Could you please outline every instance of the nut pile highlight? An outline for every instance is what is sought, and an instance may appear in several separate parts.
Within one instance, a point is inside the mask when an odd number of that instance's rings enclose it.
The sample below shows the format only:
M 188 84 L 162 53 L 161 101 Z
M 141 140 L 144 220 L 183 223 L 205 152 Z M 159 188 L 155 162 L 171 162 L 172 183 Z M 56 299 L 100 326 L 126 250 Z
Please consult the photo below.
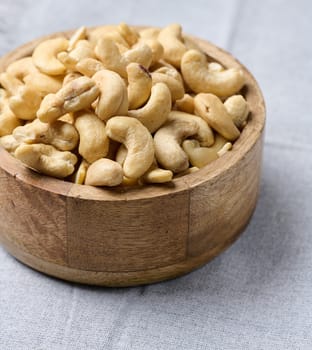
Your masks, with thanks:
M 69 39 L 61 36 L 43 41 L 35 48 L 31 57 L 25 57 L 10 64 L 0 76 L 0 144 L 27 167 L 44 174 L 82 184 L 97 186 L 111 186 L 169 182 L 175 177 L 191 173 L 215 160 L 229 150 L 247 122 L 249 107 L 243 95 L 237 95 L 245 83 L 243 72 L 236 68 L 226 68 L 216 62 L 212 62 L 196 43 L 182 33 L 181 25 L 173 24 L 162 29 L 150 28 L 138 31 L 122 22 L 119 26 L 106 26 L 91 30 L 81 27 Z

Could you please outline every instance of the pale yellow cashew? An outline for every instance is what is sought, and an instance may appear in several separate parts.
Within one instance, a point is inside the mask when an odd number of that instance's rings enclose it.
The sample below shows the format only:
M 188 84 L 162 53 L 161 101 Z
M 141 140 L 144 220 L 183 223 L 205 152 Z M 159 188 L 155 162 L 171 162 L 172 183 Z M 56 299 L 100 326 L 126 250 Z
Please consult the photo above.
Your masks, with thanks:
M 139 33 L 135 30 L 127 25 L 126 23 L 122 22 L 117 26 L 117 30 L 119 33 L 125 40 L 130 47 L 137 43 L 139 38 Z
M 198 126 L 198 131 L 194 137 L 195 138 L 199 141 L 201 146 L 210 146 L 214 144 L 214 135 L 212 130 L 209 126 L 206 121 L 199 117 L 193 114 L 189 114 L 184 112 L 178 111 L 171 111 L 169 115 L 168 120 L 181 120 L 181 121 L 185 120 L 186 122 L 189 120 L 193 120 Z
M 13 76 L 6 72 L 4 72 L 0 74 L 0 84 L 6 91 L 8 95 L 15 95 L 20 87 L 24 85 L 19 79 Z
M 228 142 L 218 151 L 218 156 L 220 157 L 232 149 L 232 143 Z
M 105 158 L 96 161 L 90 165 L 87 171 L 85 182 L 86 185 L 99 186 L 107 186 L 111 187 L 116 186 L 121 184 L 123 180 L 123 170 L 120 164 L 112 160 Z
M 174 66 L 180 69 L 181 61 L 182 57 L 186 51 L 185 45 L 183 41 L 182 32 L 182 27 L 178 24 L 171 24 L 161 30 L 158 36 L 158 39 L 164 49 L 164 59 Z
M 124 162 L 123 167 L 124 175 L 129 178 L 134 178 L 136 179 L 140 177 L 148 170 L 152 163 L 154 158 L 154 146 L 153 139 L 150 133 L 137 119 L 128 117 L 114 117 L 109 119 L 106 126 L 106 130 L 109 137 L 114 140 L 124 144 L 127 149 L 127 156 Z
M 66 74 L 63 80 L 63 82 L 62 86 L 64 86 L 74 80 L 81 77 L 82 75 L 80 73 L 76 72 L 68 72 L 70 73 Z
M 49 39 L 42 42 L 35 48 L 32 56 L 35 66 L 43 73 L 50 75 L 60 75 L 65 73 L 66 68 L 57 58 L 57 54 L 68 49 L 68 39 L 61 37 L 57 37 L 59 38 Z
M 237 128 L 241 129 L 242 128 L 247 124 L 247 120 L 248 116 L 250 110 L 247 102 L 242 95 L 236 95 L 229 97 L 224 103 L 224 105 L 228 113 L 231 117 L 233 121 Z
M 219 72 L 224 71 L 224 67 L 220 64 L 216 62 L 209 62 L 208 65 L 208 71 L 215 72 Z
M 191 95 L 187 94 L 186 94 L 180 99 L 178 101 L 177 99 L 175 104 L 177 109 L 184 112 L 192 114 L 194 114 L 194 107 L 195 109 L 194 103 L 194 99 Z
M 171 93 L 172 102 L 182 98 L 184 95 L 184 88 L 182 79 L 179 73 L 174 68 L 162 67 L 151 73 L 152 77 L 153 84 L 160 83 L 165 83 L 168 87 Z
M 149 28 L 143 29 L 139 31 L 140 38 L 145 39 L 158 39 L 158 35 L 159 35 L 161 29 L 157 28 L 154 28 L 153 27 Z
M 87 30 L 85 26 L 80 26 L 82 27 L 78 28 L 70 38 L 68 43 L 68 47 L 67 50 L 70 51 L 74 49 L 79 41 L 87 38 Z
M 151 50 L 152 55 L 152 59 L 151 66 L 155 64 L 163 57 L 164 51 L 163 47 L 157 39 L 158 38 L 152 39 L 154 38 L 140 38 L 139 41 L 139 43 L 143 43 L 147 45 Z
M 50 94 L 46 95 L 42 101 L 39 109 L 37 112 L 37 116 L 42 122 L 46 122 L 50 123 L 54 121 L 60 117 L 68 112 L 73 112 L 81 110 L 90 107 L 92 102 L 98 97 L 100 91 L 93 81 L 87 77 L 81 77 L 71 81 L 63 87 L 55 94 Z
M 72 150 L 77 146 L 79 138 L 78 132 L 74 126 L 70 124 L 63 121 L 58 120 L 51 124 L 41 122 L 39 119 L 36 119 L 30 123 L 24 125 L 14 129 L 13 134 L 16 140 L 20 143 L 28 143 L 26 144 L 40 143 L 49 144 L 53 146 L 62 151 L 68 151 Z
M 88 38 L 90 42 L 92 45 L 96 45 L 96 44 L 98 41 L 99 40 L 106 35 L 111 33 L 112 32 L 116 33 L 120 35 L 117 31 L 117 26 L 115 25 L 105 25 L 107 26 L 102 26 L 98 27 L 95 29 L 91 30 L 88 34 Z
M 26 166 L 38 172 L 54 177 L 60 178 L 64 178 L 70 175 L 74 172 L 74 167 L 77 161 L 77 157 L 73 153 L 66 151 L 59 151 L 54 147 L 50 145 L 40 144 L 21 144 L 15 151 L 14 156 L 22 162 Z
M 216 96 L 212 94 L 205 93 L 201 93 L 196 95 L 194 99 L 195 107 L 195 113 L 203 118 L 209 125 L 212 128 L 219 133 L 225 138 L 230 141 L 234 141 L 240 136 L 240 132 L 235 125 L 231 117 L 226 110 L 226 109 L 221 100 Z
M 155 158 L 151 166 L 145 174 L 141 178 L 143 183 L 164 183 L 169 182 L 172 180 L 173 176 L 173 172 L 169 170 L 159 168 Z
M 158 83 L 153 86 L 151 91 L 151 95 L 148 101 L 142 108 L 128 111 L 128 116 L 138 119 L 152 134 L 154 132 L 165 123 L 168 117 L 169 113 L 171 109 L 171 96 L 170 91 L 166 84 L 162 83 Z
M 109 140 L 106 131 L 104 122 L 101 120 L 94 114 L 90 112 L 82 112 L 77 115 L 74 124 L 78 131 L 80 138 L 79 147 L 78 152 L 84 159 L 90 163 L 92 163 L 97 160 L 106 156 L 108 152 L 109 146 Z
M 0 137 L 8 135 L 12 133 L 14 129 L 22 124 L 22 123 L 10 109 L 7 96 L 4 90 L 0 89 L 0 94 L 1 92 L 0 99 Z
M 78 62 L 76 66 L 76 70 L 82 74 L 88 77 L 92 77 L 93 75 L 99 71 L 104 69 L 104 67 L 102 63 L 99 60 L 91 58 L 85 58 Z
M 3 148 L 9 152 L 9 153 L 14 154 L 14 153 L 16 149 L 20 144 L 14 137 L 13 135 L 7 135 L 0 137 L 0 144 Z
M 191 167 L 183 171 L 176 174 L 174 174 L 174 178 L 177 178 L 187 175 L 197 172 L 199 169 L 199 168 L 194 166 L 192 167 Z
M 127 66 L 128 84 L 128 91 L 129 109 L 136 109 L 142 106 L 148 99 L 151 93 L 152 84 L 152 80 L 151 76 L 145 67 L 137 63 L 131 63 Z
M 198 133 L 199 127 L 197 123 L 192 118 L 182 119 L 177 118 L 175 119 L 170 119 L 155 133 L 154 137 L 155 153 L 157 162 L 164 168 L 173 172 L 176 173 L 186 170 L 189 166 L 188 157 L 181 147 L 183 140 Z
M 127 150 L 126 146 L 123 144 L 121 144 L 118 149 L 116 153 L 115 159 L 122 167 L 123 165 L 125 160 L 127 156 L 128 151 Z
M 181 63 L 181 71 L 186 84 L 196 93 L 211 93 L 221 97 L 226 97 L 235 94 L 242 88 L 245 83 L 245 79 L 242 71 L 237 68 L 233 68 L 217 71 L 209 70 L 206 55 L 196 50 L 189 50 L 183 55 Z
M 20 119 L 27 120 L 32 120 L 36 118 L 36 113 L 41 103 L 42 98 L 35 89 L 26 85 L 22 85 L 24 86 L 19 87 L 15 95 L 9 98 L 9 104 L 10 108 L 15 115 Z
M 146 68 L 148 69 L 151 64 L 152 60 L 152 52 L 150 48 L 147 44 L 143 43 L 138 43 L 131 49 L 127 51 L 123 54 L 121 58 L 122 62 L 127 66 L 129 63 L 133 62 L 138 63 L 142 65 Z
M 22 81 L 24 80 L 24 79 L 27 75 L 39 72 L 35 65 L 34 65 L 32 57 L 25 57 L 13 62 L 7 67 L 6 72 L 12 76 Z
M 211 147 L 201 147 L 199 142 L 197 140 L 191 139 L 193 140 L 185 140 L 182 145 L 183 149 L 187 155 L 191 164 L 196 167 L 201 168 L 215 160 L 218 159 L 218 155 L 217 150 Z
M 128 110 L 128 101 L 127 88 L 122 78 L 116 73 L 112 71 L 106 70 L 102 70 L 93 75 L 92 79 L 98 87 L 100 92 L 100 96 L 95 111 L 99 118 L 106 121 L 111 117 L 115 115 L 126 115 Z
M 42 97 L 46 96 L 48 94 L 52 93 L 56 93 L 62 86 L 62 84 L 63 76 L 60 77 L 56 76 L 51 76 L 41 73 L 38 71 L 25 76 L 24 81 L 27 86 L 32 89 L 37 91 L 38 94 Z
M 77 170 L 73 175 L 73 177 L 72 179 L 75 184 L 78 184 L 83 185 L 85 183 L 86 173 L 87 175 L 87 170 L 89 166 L 89 163 L 85 160 L 83 159 L 80 164 Z

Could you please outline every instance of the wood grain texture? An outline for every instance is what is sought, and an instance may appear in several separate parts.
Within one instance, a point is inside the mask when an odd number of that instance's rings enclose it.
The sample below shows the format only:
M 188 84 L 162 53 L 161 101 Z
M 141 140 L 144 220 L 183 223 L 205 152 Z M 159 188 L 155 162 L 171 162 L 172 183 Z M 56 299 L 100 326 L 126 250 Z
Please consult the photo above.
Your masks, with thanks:
M 23 262 L 45 273 L 76 282 L 112 286 L 124 286 L 155 282 L 184 274 L 202 265 L 220 253 L 237 238 L 249 221 L 256 204 L 259 187 L 265 109 L 262 96 L 255 79 L 239 62 L 226 52 L 202 40 L 196 39 L 209 56 L 229 67 L 242 67 L 247 81 L 244 92 L 251 107 L 251 116 L 239 139 L 235 143 L 232 151 L 195 173 L 176 179 L 170 184 L 107 189 L 76 185 L 37 174 L 27 169 L 2 149 L 0 153 L 0 240 L 6 249 Z M 12 52 L 0 60 L 0 72 L 12 61 L 29 54 L 38 42 L 38 39 Z

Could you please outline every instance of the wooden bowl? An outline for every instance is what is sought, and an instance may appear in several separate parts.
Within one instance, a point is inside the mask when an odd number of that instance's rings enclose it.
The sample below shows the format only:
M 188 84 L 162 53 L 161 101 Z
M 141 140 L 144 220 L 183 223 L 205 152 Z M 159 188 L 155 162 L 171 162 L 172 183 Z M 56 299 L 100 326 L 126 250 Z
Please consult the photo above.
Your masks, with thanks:
M 155 282 L 179 276 L 203 265 L 226 249 L 242 232 L 251 218 L 257 201 L 261 168 L 265 111 L 263 98 L 255 79 L 241 64 L 228 53 L 203 40 L 194 39 L 209 56 L 228 67 L 239 67 L 243 69 L 247 81 L 244 92 L 251 109 L 250 119 L 231 151 L 209 165 L 194 173 L 174 180 L 169 184 L 106 189 L 74 184 L 38 174 L 26 168 L 0 146 L 0 241 L 6 250 L 22 262 L 37 270 L 56 277 L 75 282 L 107 286 L 128 286 Z M 45 37 L 18 48 L 0 59 L 0 73 L 11 62 L 30 54 L 36 45 Z M 60 34 L 68 36 L 69 32 Z

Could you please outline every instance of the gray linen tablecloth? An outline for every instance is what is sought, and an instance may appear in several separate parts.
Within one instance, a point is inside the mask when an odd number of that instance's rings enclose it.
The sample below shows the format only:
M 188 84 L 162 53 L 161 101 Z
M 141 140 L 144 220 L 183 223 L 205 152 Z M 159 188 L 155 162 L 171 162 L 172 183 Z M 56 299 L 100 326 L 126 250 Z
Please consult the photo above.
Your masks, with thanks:
M 211 349 L 215 350 L 268 349 L 280 350 L 295 349 L 312 349 L 312 136 L 312 19 L 312 1 L 239 1 L 205 1 L 201 0 L 183 1 L 120 1 L 0 0 L 0 55 L 23 43 L 41 35 L 78 26 L 125 22 L 133 24 L 165 25 L 174 22 L 182 23 L 186 32 L 205 38 L 232 52 L 253 72 L 263 90 L 267 106 L 267 120 L 261 193 L 256 211 L 248 228 L 238 241 L 223 254 L 204 267 L 182 278 L 149 286 L 124 289 L 109 289 L 75 285 L 45 276 L 22 265 L 0 248 L 0 350 L 49 349 L 110 349 L 119 350 L 138 349 L 167 350 L 174 349 L 197 350 Z

